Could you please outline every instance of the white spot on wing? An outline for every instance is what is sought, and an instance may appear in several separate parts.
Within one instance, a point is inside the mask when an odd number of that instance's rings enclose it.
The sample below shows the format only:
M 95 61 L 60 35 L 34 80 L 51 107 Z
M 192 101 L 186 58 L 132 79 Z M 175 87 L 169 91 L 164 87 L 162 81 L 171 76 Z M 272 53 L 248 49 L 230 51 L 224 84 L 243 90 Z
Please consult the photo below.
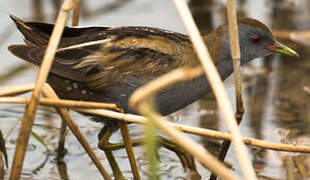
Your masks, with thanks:
M 78 89 L 78 84 L 77 83 L 73 83 L 72 85 L 74 89 Z
M 105 67 L 104 70 L 110 70 L 116 68 L 113 66 L 107 66 L 109 67 Z

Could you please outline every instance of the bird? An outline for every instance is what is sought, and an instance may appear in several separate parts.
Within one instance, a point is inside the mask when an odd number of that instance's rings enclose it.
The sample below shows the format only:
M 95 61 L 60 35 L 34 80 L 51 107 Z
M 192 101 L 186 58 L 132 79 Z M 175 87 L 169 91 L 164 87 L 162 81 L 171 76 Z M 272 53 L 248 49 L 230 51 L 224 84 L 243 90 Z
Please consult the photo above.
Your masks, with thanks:
M 139 114 L 133 109 L 129 108 L 128 103 L 129 97 L 134 91 L 148 82 L 177 68 L 182 67 L 192 68 L 200 66 L 198 57 L 188 36 L 177 32 L 151 27 L 136 26 L 98 27 L 65 27 L 47 80 L 60 98 L 65 99 L 102 102 L 109 103 L 115 103 L 126 113 Z M 277 41 L 268 27 L 258 20 L 250 18 L 238 18 L 238 29 L 241 58 L 241 66 L 256 58 L 263 57 L 278 53 L 298 57 L 298 53 Z M 204 74 L 196 78 L 179 83 L 158 92 L 155 97 L 156 110 L 165 115 L 169 115 L 198 100 L 211 91 L 211 87 Z M 34 22 L 25 22 L 12 15 L 10 17 L 24 37 L 25 44 L 8 46 L 9 51 L 19 58 L 39 66 L 42 61 L 54 25 L 50 24 Z M 228 24 L 223 24 L 207 35 L 202 36 L 221 78 L 225 80 L 233 71 L 233 63 L 230 51 Z M 108 134 L 104 138 L 108 141 L 112 133 L 119 129 L 117 121 L 110 118 L 95 116 L 91 116 L 93 120 L 104 123 L 101 133 Z

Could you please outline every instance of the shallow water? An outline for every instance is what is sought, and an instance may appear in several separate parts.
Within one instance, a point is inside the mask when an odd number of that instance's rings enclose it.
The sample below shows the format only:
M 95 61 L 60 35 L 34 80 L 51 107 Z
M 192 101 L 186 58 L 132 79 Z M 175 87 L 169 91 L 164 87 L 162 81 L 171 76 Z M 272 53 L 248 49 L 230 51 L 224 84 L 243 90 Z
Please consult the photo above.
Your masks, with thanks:
M 290 57 L 276 56 L 255 60 L 243 68 L 245 112 L 241 127 L 243 135 L 276 142 L 305 145 L 309 145 L 310 129 L 308 125 L 310 120 L 310 77 L 310 47 L 287 41 L 281 41 L 296 50 L 302 56 L 298 60 Z M 152 26 L 185 33 L 185 29 L 179 19 L 171 1 L 167 0 L 156 1 L 148 0 L 109 0 L 105 1 L 91 0 L 84 1 L 80 24 L 84 26 L 95 25 L 113 26 L 124 25 L 135 25 Z M 56 1 L 42 1 L 38 0 L 28 1 L 10 0 L 12 1 L 0 1 L 0 47 L 0 52 L 2 59 L 0 69 L 0 86 L 34 82 L 36 76 L 37 68 L 27 65 L 9 53 L 6 46 L 22 42 L 22 36 L 17 31 L 5 12 L 11 13 L 25 20 L 53 22 L 59 6 Z M 31 137 L 21 179 L 101 179 L 100 174 L 74 137 L 70 132 L 66 142 L 68 153 L 65 157 L 63 163 L 56 163 L 54 153 L 47 155 L 45 147 Z M 268 1 L 260 1 L 248 0 L 239 6 L 239 14 L 259 19 L 274 29 L 293 30 L 310 29 L 310 2 L 306 0 L 292 1 L 288 0 Z M 288 171 L 297 179 L 305 179 L 309 178 L 310 155 L 301 153 L 289 153 L 266 150 L 255 148 L 249 148 L 256 172 L 261 179 L 286 179 Z M 215 101 L 213 95 L 208 95 L 199 101 L 185 108 L 173 116 L 173 119 L 179 123 L 226 131 L 225 125 L 219 117 Z M 226 10 L 221 1 L 203 1 L 193 0 L 189 2 L 195 18 L 202 32 L 207 33 L 216 26 L 225 22 L 225 16 Z M 0 128 L 6 139 L 10 166 L 11 166 L 15 145 L 24 106 L 20 105 L 0 105 Z M 41 136 L 51 150 L 56 150 L 59 133 L 60 119 L 50 108 L 39 108 L 33 130 Z M 162 179 L 187 179 L 184 170 L 175 154 L 161 147 L 160 151 Z M 102 161 L 105 167 L 109 168 L 104 153 L 97 148 L 97 134 L 103 125 L 95 123 L 76 113 L 72 113 L 79 126 L 93 148 Z M 130 166 L 124 150 L 119 150 L 114 153 L 125 176 L 131 178 Z M 147 166 L 143 148 L 137 147 L 135 151 L 140 172 L 145 180 L 147 176 Z M 206 138 L 190 135 L 196 140 L 201 143 L 211 151 L 217 152 L 219 142 Z M 233 149 L 231 147 L 225 161 L 233 166 L 235 172 L 241 174 Z M 234 103 L 234 94 L 233 81 L 231 77 L 225 83 L 230 97 Z M 141 127 L 137 125 L 129 125 L 131 135 L 135 138 L 141 135 Z M 210 173 L 197 163 L 199 172 L 205 180 Z M 121 134 L 117 133 L 112 136 L 113 141 L 121 141 Z M 300 167 L 304 167 L 307 173 L 303 173 Z

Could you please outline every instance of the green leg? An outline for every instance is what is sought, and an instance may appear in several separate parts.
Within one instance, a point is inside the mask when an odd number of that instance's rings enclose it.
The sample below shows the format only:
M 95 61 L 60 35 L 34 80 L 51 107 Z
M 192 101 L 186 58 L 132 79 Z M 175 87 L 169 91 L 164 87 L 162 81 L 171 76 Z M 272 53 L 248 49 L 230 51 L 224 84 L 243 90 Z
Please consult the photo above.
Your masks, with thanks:
M 124 178 L 114 157 L 112 153 L 112 151 L 113 151 L 125 148 L 125 145 L 122 143 L 110 143 L 109 140 L 111 136 L 111 132 L 110 132 L 109 128 L 105 127 L 102 131 L 102 135 L 98 135 L 100 136 L 100 140 L 98 146 L 98 147 L 104 151 L 112 168 L 112 169 L 115 176 L 116 178 L 118 174 L 120 178 Z M 158 139 L 159 141 L 159 145 L 172 151 L 176 153 L 182 164 L 182 165 L 185 169 L 189 169 L 192 173 L 199 175 L 196 169 L 195 161 L 194 160 L 192 156 L 190 155 L 175 143 L 172 141 L 166 138 L 159 136 Z M 144 141 L 144 139 L 135 139 L 137 140 L 132 140 L 132 146 L 142 146 Z
M 168 139 L 167 138 L 159 137 L 159 145 L 166 148 L 171 151 L 175 152 L 177 156 L 178 156 L 182 164 L 185 169 L 188 168 L 190 171 L 197 172 L 195 162 L 192 156 L 182 149 L 179 145 Z
M 112 170 L 115 177 L 115 179 L 120 180 L 124 180 L 126 179 L 123 175 L 115 159 L 112 151 L 114 151 L 109 148 L 109 146 L 114 145 L 110 143 L 109 140 L 112 134 L 108 126 L 105 126 L 102 130 L 99 135 L 99 140 L 98 147 L 104 151 L 108 160 Z

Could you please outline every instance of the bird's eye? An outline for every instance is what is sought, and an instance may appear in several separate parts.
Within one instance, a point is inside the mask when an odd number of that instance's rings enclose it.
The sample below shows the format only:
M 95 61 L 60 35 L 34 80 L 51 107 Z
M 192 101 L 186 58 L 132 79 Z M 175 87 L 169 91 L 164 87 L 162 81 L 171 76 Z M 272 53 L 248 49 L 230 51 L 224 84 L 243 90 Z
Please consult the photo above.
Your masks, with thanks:
M 261 43 L 262 42 L 262 38 L 260 36 L 256 35 L 255 35 L 251 37 L 252 42 L 256 44 Z

